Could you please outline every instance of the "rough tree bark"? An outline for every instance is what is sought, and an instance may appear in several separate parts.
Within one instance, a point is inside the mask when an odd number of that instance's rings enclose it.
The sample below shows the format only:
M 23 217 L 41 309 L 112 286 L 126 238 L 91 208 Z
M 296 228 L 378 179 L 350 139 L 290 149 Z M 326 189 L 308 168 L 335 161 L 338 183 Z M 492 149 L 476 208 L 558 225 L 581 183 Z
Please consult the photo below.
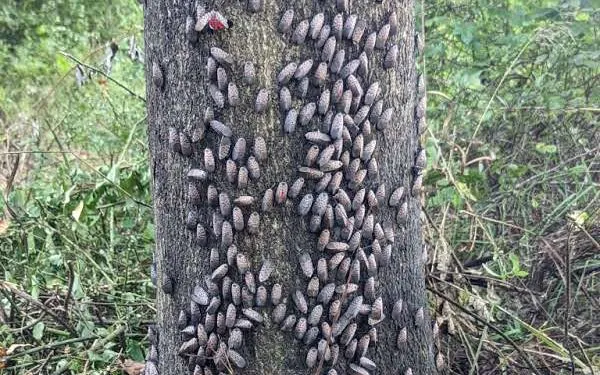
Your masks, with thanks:
M 213 216 L 222 209 L 209 203 L 206 190 L 210 184 L 233 200 L 243 194 L 255 197 L 253 205 L 241 207 L 246 222 L 252 212 L 260 213 L 259 233 L 251 234 L 247 229 L 235 231 L 234 242 L 239 252 L 248 255 L 257 283 L 266 285 L 270 301 L 272 284 L 280 283 L 287 298 L 287 315 L 294 314 L 299 321 L 302 316 L 292 297 L 297 289 L 306 296 L 309 279 L 304 276 L 299 264 L 302 254 L 309 253 L 316 269 L 319 258 L 331 259 L 333 253 L 316 249 L 320 231 L 329 224 L 326 218 L 344 197 L 332 194 L 334 187 L 327 187 L 329 202 L 318 233 L 310 232 L 311 213 L 302 218 L 298 213 L 301 198 L 314 191 L 318 182 L 299 172 L 311 144 L 304 136 L 309 131 L 327 128 L 323 124 L 344 108 L 331 102 L 329 116 L 316 112 L 309 124 L 301 125 L 298 118 L 295 131 L 287 135 L 282 128 L 287 113 L 279 108 L 279 72 L 290 62 L 314 61 L 308 95 L 303 99 L 298 96 L 299 80 L 292 78 L 286 85 L 292 93 L 292 105 L 299 113 L 306 103 L 317 102 L 324 88 L 334 91 L 334 83 L 341 76 L 328 70 L 325 83 L 319 84 L 312 78 L 324 55 L 309 31 L 302 45 L 291 42 L 298 24 L 322 12 L 334 36 L 334 18 L 346 1 L 265 0 L 258 12 L 250 9 L 257 1 L 207 1 L 205 11 L 217 10 L 234 25 L 227 30 L 194 32 L 189 28 L 195 24 L 197 7 L 191 0 L 145 0 L 145 44 L 147 60 L 147 97 L 156 235 L 158 337 L 150 337 L 155 350 L 150 352 L 146 373 L 153 373 L 156 367 L 161 375 L 209 372 L 204 365 L 217 374 L 215 363 L 221 361 L 223 373 L 258 374 L 288 374 L 327 373 L 334 367 L 339 374 L 350 373 L 349 363 L 359 364 L 360 343 L 353 359 L 347 359 L 341 335 L 325 341 L 331 353 L 323 361 L 319 352 L 315 367 L 309 371 L 306 364 L 309 347 L 318 347 L 324 332 L 309 346 L 294 338 L 295 332 L 284 332 L 272 318 L 273 305 L 253 308 L 263 316 L 265 321 L 243 332 L 243 345 L 236 350 L 248 362 L 244 370 L 235 367 L 235 359 L 223 352 L 231 329 L 215 329 L 216 348 L 203 347 L 206 360 L 196 356 L 199 347 L 194 335 L 181 334 L 180 311 L 185 311 L 185 325 L 205 324 L 207 307 L 190 302 L 190 296 L 198 284 L 211 293 L 205 281 L 220 263 L 227 264 L 228 241 L 214 235 Z M 328 282 L 359 284 L 358 292 L 334 295 L 332 299 L 342 301 L 342 316 L 358 295 L 364 295 L 354 337 L 365 344 L 370 329 L 368 312 L 378 307 L 364 289 L 371 271 L 367 257 L 375 251 L 377 262 L 375 294 L 383 303 L 384 320 L 376 325 L 377 341 L 373 336 L 366 354 L 378 367 L 365 373 L 390 374 L 435 374 L 425 288 L 420 213 L 418 168 L 414 168 L 418 151 L 420 109 L 415 68 L 414 8 L 412 0 L 385 1 L 353 0 L 342 16 L 350 31 L 349 15 L 358 16 L 354 36 L 359 37 L 359 27 L 366 28 L 357 44 L 348 39 L 338 40 L 336 50 L 345 49 L 344 66 L 367 48 L 368 72 L 361 66 L 352 74 L 362 86 L 362 92 L 345 79 L 345 88 L 351 88 L 355 100 L 344 123 L 352 139 L 343 140 L 343 151 L 349 150 L 351 160 L 361 158 L 356 134 L 363 132 L 364 150 L 373 138 L 377 141 L 373 157 L 378 162 L 378 176 L 365 151 L 359 168 L 370 170 L 363 183 L 355 187 L 344 178 L 340 186 L 357 202 L 355 208 L 347 207 L 346 227 L 362 233 L 360 249 L 348 254 L 337 269 L 329 270 Z M 222 136 L 203 120 L 206 108 L 214 108 L 215 118 L 232 129 L 232 147 L 241 136 L 247 140 L 247 151 L 236 164 L 239 170 L 253 153 L 254 138 L 264 137 L 268 151 L 267 161 L 259 161 L 261 176 L 240 189 L 227 180 L 226 160 L 219 160 L 218 151 Z M 240 103 L 235 107 L 228 104 L 228 84 L 222 91 L 226 104 L 220 110 L 210 93 L 209 85 L 218 83 L 206 70 L 212 47 L 218 47 L 230 54 L 234 62 L 219 61 L 229 80 L 237 85 Z M 370 116 L 371 134 L 362 120 L 354 127 L 351 121 L 368 96 L 367 89 L 376 80 L 381 86 L 376 101 L 382 99 L 383 109 L 394 108 L 388 127 L 372 104 Z M 282 180 L 290 186 L 301 175 L 306 181 L 300 194 L 264 213 L 260 205 L 267 188 L 275 191 Z M 211 170 L 204 162 L 205 148 L 211 149 L 216 160 L 216 170 L 194 180 L 188 177 L 189 169 Z M 290 33 L 278 32 L 279 21 L 287 9 L 295 10 Z M 265 259 L 273 262 L 275 271 L 265 283 L 259 283 L 258 272 Z M 260 88 L 268 90 L 269 96 L 266 111 L 257 114 L 254 106 Z M 331 231 L 331 241 L 349 242 L 339 224 L 344 221 L 336 216 Z M 355 258 L 360 266 L 360 282 L 340 271 Z M 255 64 L 255 83 L 246 84 L 243 78 L 245 61 Z M 227 276 L 240 285 L 246 285 L 234 262 L 228 267 Z M 397 207 L 389 207 L 390 194 L 402 185 L 405 193 Z M 372 192 L 384 183 L 388 194 L 374 207 Z M 198 222 L 208 233 L 208 243 L 202 246 L 195 230 L 186 228 L 195 228 Z M 379 31 L 378 47 L 369 52 L 369 34 Z M 326 303 L 321 322 L 338 325 L 344 317 L 331 321 Z M 220 257 L 218 264 L 209 262 L 212 247 L 218 249 Z M 398 47 L 397 59 L 388 58 L 391 68 L 385 69 L 385 59 L 394 48 Z M 219 311 L 225 314 L 230 301 L 218 291 L 222 303 Z M 356 174 L 345 159 L 343 169 L 345 177 Z M 368 194 L 364 201 L 353 198 L 363 186 Z M 404 300 L 400 314 L 392 314 L 396 300 Z M 407 341 L 398 347 L 397 339 L 406 327 Z M 191 144 L 192 155 L 186 157 L 188 139 L 203 138 Z M 340 350 L 336 365 L 332 367 L 331 351 Z M 201 194 L 195 205 L 192 199 L 194 186 Z M 407 208 L 406 218 L 396 219 L 398 211 Z M 388 39 L 382 26 L 392 21 Z M 241 305 L 235 309 L 239 318 L 244 318 Z M 386 259 L 385 249 L 391 245 L 391 259 Z M 348 158 L 335 151 L 332 159 Z M 311 310 L 316 298 L 306 297 Z M 200 317 L 189 314 L 199 306 Z M 190 347 L 177 354 L 185 341 Z M 222 281 L 219 275 L 213 275 L 220 288 Z M 397 19 L 397 31 L 393 22 L 393 11 Z M 374 224 L 375 236 L 368 228 Z M 324 168 L 336 168 L 335 162 Z M 235 220 L 225 214 L 228 223 Z M 322 151 L 327 144 L 317 144 Z M 379 240 L 374 246 L 371 236 Z

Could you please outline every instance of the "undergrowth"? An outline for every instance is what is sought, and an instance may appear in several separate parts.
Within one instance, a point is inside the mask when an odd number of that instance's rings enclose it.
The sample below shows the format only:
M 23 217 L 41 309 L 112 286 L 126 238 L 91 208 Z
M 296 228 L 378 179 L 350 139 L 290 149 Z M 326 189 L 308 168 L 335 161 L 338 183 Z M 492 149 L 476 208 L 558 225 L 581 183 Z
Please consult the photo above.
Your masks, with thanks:
M 417 8 L 418 18 L 424 13 L 426 52 L 417 64 L 427 78 L 429 128 L 423 140 L 429 156 L 423 219 L 430 257 L 428 287 L 440 334 L 436 344 L 451 374 L 600 373 L 598 274 L 600 267 L 599 193 L 599 86 L 598 11 L 589 2 L 438 0 Z M 95 2 L 87 0 L 33 1 L 8 0 L 0 4 L 0 94 L 2 214 L 0 224 L 0 365 L 5 373 L 119 373 L 124 366 L 130 371 L 145 357 L 146 327 L 153 319 L 153 289 L 148 272 L 152 261 L 153 231 L 146 141 L 141 7 L 134 1 Z

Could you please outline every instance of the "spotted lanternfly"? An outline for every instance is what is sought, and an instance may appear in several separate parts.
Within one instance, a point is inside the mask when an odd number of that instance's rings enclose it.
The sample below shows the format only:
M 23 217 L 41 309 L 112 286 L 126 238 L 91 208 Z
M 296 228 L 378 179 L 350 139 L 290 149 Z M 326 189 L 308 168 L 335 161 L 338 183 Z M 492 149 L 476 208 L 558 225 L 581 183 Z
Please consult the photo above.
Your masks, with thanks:
M 254 307 L 254 296 L 250 291 L 247 286 L 243 286 L 241 291 L 242 305 L 245 309 Z
M 299 258 L 299 261 L 300 267 L 303 273 L 306 278 L 311 278 L 313 274 L 314 270 L 313 264 L 309 254 L 307 253 L 302 253 Z
M 250 156 L 247 161 L 247 163 L 246 167 L 249 173 L 250 178 L 254 180 L 256 180 L 261 177 L 260 176 L 260 167 L 254 156 Z
M 191 230 L 195 230 L 199 219 L 197 211 L 194 208 L 193 210 L 189 211 L 187 216 L 186 219 L 186 227 Z
M 312 326 L 314 326 L 318 325 L 323 313 L 323 305 L 317 305 L 312 308 L 312 309 L 307 319 L 307 323 Z M 318 284 L 318 278 L 317 280 L 316 278 L 317 282 Z
M 317 233 L 321 228 L 322 216 L 316 215 L 312 215 L 309 222 L 309 232 L 312 233 Z
M 304 126 L 308 124 L 312 119 L 315 113 L 316 109 L 316 105 L 314 102 L 310 102 L 303 106 L 299 113 L 299 118 L 300 124 Z
M 377 32 L 372 32 L 366 37 L 363 48 L 363 52 L 368 56 L 371 56 L 375 47 L 377 40 Z
M 262 285 L 257 288 L 256 297 L 256 306 L 258 307 L 262 307 L 266 306 L 268 297 L 267 294 L 267 289 Z
M 196 231 L 196 237 L 198 241 L 201 246 L 205 246 L 207 242 L 207 235 L 206 230 L 202 224 L 197 224 Z
M 287 64 L 279 73 L 277 77 L 277 78 L 279 85 L 286 85 L 294 76 L 294 74 L 297 70 L 298 65 L 294 62 Z
M 263 113 L 266 109 L 268 104 L 269 98 L 269 91 L 266 89 L 261 89 L 258 94 L 256 98 L 255 105 L 255 112 L 258 113 Z
M 238 172 L 237 181 L 237 185 L 238 189 L 244 189 L 247 187 L 248 181 L 249 173 L 246 167 L 244 166 L 243 166 L 239 168 Z
M 275 307 L 272 312 L 272 317 L 273 321 L 277 324 L 281 323 L 284 320 L 287 308 L 287 305 L 284 303 L 280 303 L 275 306 Z
M 237 167 L 236 163 L 232 160 L 228 159 L 226 163 L 226 174 L 228 181 L 232 184 L 236 183 L 237 177 Z
M 392 118 L 394 114 L 393 107 L 390 107 L 383 111 L 383 112 L 379 118 L 376 125 L 377 130 L 383 130 L 385 129 L 391 124 Z
M 342 36 L 346 39 L 351 39 L 353 33 L 357 22 L 357 16 L 354 14 L 350 14 L 344 23 Z
M 286 111 L 290 110 L 292 102 L 291 94 L 289 90 L 286 86 L 284 86 L 280 89 L 279 94 L 279 106 L 280 110 L 285 112 Z
M 274 265 L 272 261 L 266 259 L 263 263 L 259 272 L 259 276 L 258 278 L 261 283 L 265 282 L 269 277 L 274 269 Z
M 398 49 L 398 45 L 394 44 L 387 52 L 384 58 L 384 69 L 389 69 L 395 66 L 397 62 L 399 50 Z
M 367 117 L 370 110 L 370 107 L 367 105 L 363 105 L 356 113 L 353 119 L 353 121 L 355 125 L 359 125 L 363 123 L 363 122 Z
M 379 49 L 385 49 L 386 43 L 389 37 L 391 27 L 389 23 L 384 25 L 380 28 L 380 29 L 377 34 L 377 38 L 376 40 L 375 47 Z
M 259 231 L 260 219 L 260 215 L 256 212 L 252 212 L 249 217 L 247 223 L 247 229 L 250 234 L 257 234 Z
M 288 111 L 288 112 L 284 121 L 284 132 L 288 134 L 294 133 L 296 125 L 298 116 L 298 112 L 294 109 L 293 108 Z
M 304 295 L 301 291 L 297 290 L 292 295 L 292 299 L 298 310 L 299 311 L 303 314 L 309 313 L 308 312 L 308 304 Z
M 267 189 L 264 194 L 263 197 L 261 207 L 263 212 L 269 212 L 271 211 L 273 206 L 274 194 L 272 189 Z
M 327 78 L 327 71 L 328 67 L 326 62 L 321 62 L 317 67 L 314 73 L 313 77 L 313 81 L 316 86 L 320 86 L 324 84 Z
M 234 199 L 233 203 L 241 207 L 246 207 L 250 206 L 254 203 L 255 199 L 253 196 L 246 195 L 242 195 Z
M 310 59 L 301 63 L 300 65 L 296 66 L 293 76 L 295 79 L 300 80 L 306 76 L 310 71 L 313 65 L 313 61 L 314 60 Z
M 332 139 L 338 139 L 340 138 L 342 134 L 343 122 L 343 114 L 341 113 L 337 113 L 333 119 L 330 131 L 330 135 Z
M 230 106 L 235 106 L 239 105 L 239 100 L 240 102 L 239 96 L 239 92 L 237 87 L 234 82 L 229 82 L 227 89 L 228 98 L 228 102 Z
M 346 78 L 346 84 L 353 94 L 354 95 L 358 97 L 362 97 L 363 95 L 363 90 L 357 78 L 352 74 Z
M 154 362 L 150 361 L 148 361 L 145 363 L 144 370 L 144 375 L 157 375 L 159 374 L 157 366 Z
M 358 68 L 360 64 L 360 60 L 356 59 L 354 59 L 350 61 L 340 70 L 340 76 L 344 79 L 345 79 L 349 76 L 355 73 L 355 72 Z
M 367 81 L 369 74 L 369 62 L 367 54 L 363 51 L 359 56 L 360 66 L 359 64 L 358 72 L 359 76 L 361 76 L 363 80 Z
M 337 74 L 341 70 L 345 60 L 345 50 L 341 49 L 336 52 L 331 61 L 330 67 L 329 67 L 331 72 Z
M 223 192 L 219 194 L 219 204 L 220 212 L 223 217 L 227 217 L 231 214 L 232 208 L 228 193 Z
M 231 65 L 234 63 L 233 57 L 232 55 L 217 47 L 211 47 L 210 52 L 211 55 L 219 64 L 226 65 L 224 64 Z
M 360 157 L 363 162 L 367 162 L 372 159 L 371 158 L 375 150 L 376 146 L 376 139 L 372 139 L 369 143 L 366 144 Z
M 239 306 L 241 303 L 241 288 L 239 284 L 235 283 L 233 283 L 231 287 L 231 289 L 232 301 L 234 305 Z M 236 326 L 237 324 L 237 319 L 236 321 Z
M 309 21 L 306 19 L 300 22 L 296 27 L 291 37 L 291 42 L 298 45 L 303 44 L 308 33 L 309 27 Z
M 322 217 L 325 211 L 327 204 L 329 200 L 329 195 L 325 192 L 321 192 L 317 197 L 313 205 L 312 210 L 314 214 L 319 216 Z
M 292 314 L 287 316 L 281 325 L 280 329 L 283 331 L 291 331 L 296 322 L 297 319 L 295 315 Z
M 325 42 L 321 51 L 321 60 L 328 63 L 333 59 L 337 43 L 336 40 L 335 36 L 330 36 Z M 333 68 L 331 71 L 334 72 Z M 342 51 L 344 50 L 339 50 Z M 340 53 L 339 51 L 338 54 Z
M 191 141 L 185 132 L 180 132 L 179 135 L 179 142 L 181 150 L 181 154 L 184 156 L 189 156 L 191 155 L 193 151 L 193 147 L 192 146 Z
M 329 37 L 331 32 L 331 26 L 327 24 L 322 27 L 320 31 L 316 42 L 315 43 L 315 47 L 318 48 L 323 48 L 324 45 Z
M 236 231 L 242 231 L 244 228 L 244 220 L 242 211 L 238 206 L 234 207 L 232 213 L 232 217 L 233 225 Z
M 317 348 L 313 347 L 311 347 L 308 352 L 306 356 L 305 362 L 306 366 L 310 369 L 314 368 L 316 366 L 318 357 L 318 353 Z
M 324 18 L 324 13 L 317 13 L 319 14 L 315 14 L 311 20 L 310 25 L 310 35 L 311 39 L 315 40 L 318 37 L 321 30 L 324 24 L 325 16 Z
M 341 40 L 342 36 L 342 32 L 344 24 L 343 15 L 342 13 L 337 13 L 334 17 L 331 28 L 332 28 L 332 33 L 335 37 L 337 40 Z
M 383 111 L 383 100 L 377 100 L 373 105 L 371 109 L 370 117 L 369 118 L 372 123 L 377 124 L 380 118 Z
M 312 180 L 317 180 L 323 177 L 324 173 L 323 171 L 314 168 L 304 167 L 299 167 L 298 170 L 305 178 Z
M 211 57 L 208 57 L 206 65 L 206 70 L 208 78 L 212 81 L 216 81 L 217 77 L 217 71 L 218 65 L 215 59 Z
M 213 270 L 217 268 L 220 264 L 220 257 L 219 252 L 217 248 L 213 248 L 210 250 L 209 263 L 210 269 Z
M 237 256 L 238 252 L 237 248 L 238 247 L 233 244 L 228 247 L 226 255 L 227 257 L 227 261 L 228 265 L 233 267 L 237 265 Z
M 279 283 L 275 283 L 271 289 L 271 303 L 275 306 L 279 305 L 281 301 L 282 297 L 282 287 Z
M 423 175 L 421 174 L 416 176 L 413 182 L 412 193 L 413 196 L 417 196 L 422 192 L 423 188 Z
M 369 106 L 373 104 L 377 98 L 380 92 L 380 85 L 378 81 L 373 83 L 372 83 L 367 90 L 365 94 L 364 103 Z
M 362 19 L 359 19 L 356 24 L 354 28 L 353 32 L 350 38 L 355 45 L 359 44 L 364 34 L 366 27 L 366 21 Z
M 288 33 L 291 29 L 292 24 L 294 16 L 294 10 L 292 9 L 288 9 L 288 10 L 284 12 L 279 22 L 278 27 L 279 32 L 280 32 L 284 34 Z
M 332 174 L 330 173 L 325 173 L 323 177 L 316 183 L 314 189 L 315 193 L 320 193 L 324 192 L 327 188 L 332 178 Z
M 255 68 L 253 63 L 248 61 L 244 63 L 243 74 L 243 82 L 248 85 L 252 85 L 254 83 L 255 77 Z
M 332 103 L 336 104 L 339 103 L 342 97 L 344 91 L 344 87 L 343 80 L 339 79 L 333 84 L 331 97 Z
M 368 323 L 372 326 L 377 324 L 382 321 L 386 317 L 383 313 L 383 302 L 382 297 L 378 297 L 374 302 L 372 305 L 371 312 L 368 319 Z
M 352 155 L 354 158 L 358 158 L 362 154 L 364 146 L 364 138 L 362 134 L 358 134 L 354 139 L 352 146 Z
M 324 115 L 327 113 L 329 107 L 330 99 L 331 95 L 329 89 L 325 89 L 321 94 L 318 101 L 318 110 L 319 114 Z M 327 123 L 327 120 L 323 122 Z
M 251 271 L 247 271 L 244 276 L 244 280 L 247 287 L 250 292 L 250 293 L 255 294 L 256 292 L 256 284 L 254 276 L 252 272 Z
M 238 138 L 233 148 L 232 153 L 232 157 L 231 155 L 232 160 L 239 162 L 243 162 L 244 157 L 245 159 L 246 149 L 246 142 L 245 138 L 241 137 L 239 138 Z
M 233 243 L 233 229 L 230 222 L 228 221 L 224 221 L 222 226 L 221 243 L 221 248 L 225 249 Z
M 396 207 L 399 205 L 402 198 L 404 194 L 404 187 L 400 186 L 393 191 L 391 195 L 390 194 L 389 203 L 390 207 Z
M 348 114 L 350 111 L 352 102 L 352 98 L 353 96 L 352 91 L 348 89 L 343 92 L 340 102 L 338 104 L 338 108 L 342 113 L 343 114 Z M 343 120 L 343 116 L 342 119 Z
M 267 158 L 267 147 L 266 142 L 263 137 L 259 137 L 254 138 L 254 142 L 253 153 L 256 158 L 256 160 L 261 161 L 265 161 Z
M 217 87 L 222 91 L 226 89 L 228 84 L 228 79 L 227 74 L 224 68 L 222 67 L 218 67 L 217 70 Z
M 232 328 L 234 326 L 236 318 L 237 318 L 237 309 L 234 304 L 229 304 L 227 307 L 225 318 L 225 324 L 228 328 Z M 238 330 L 237 331 L 241 333 L 238 328 Z M 233 331 L 232 334 L 233 336 Z
M 212 221 L 213 235 L 214 233 L 215 237 L 220 237 L 222 233 L 223 217 L 219 212 L 213 212 Z
M 159 64 L 155 59 L 152 64 L 152 80 L 154 84 L 157 88 L 162 89 L 164 84 L 164 79 L 162 70 Z
M 211 275 L 211 279 L 212 281 L 216 281 L 222 279 L 227 273 L 228 269 L 228 265 L 226 264 L 222 264 L 213 271 Z
M 315 342 L 315 341 L 318 337 L 319 333 L 319 328 L 315 326 L 314 326 L 309 329 L 308 330 L 304 336 L 303 343 L 306 345 L 310 345 Z
M 299 194 L 301 190 L 304 185 L 304 178 L 300 177 L 290 186 L 288 193 L 288 197 L 295 199 Z
M 310 81 L 308 77 L 305 77 L 298 83 L 297 88 L 297 94 L 300 98 L 304 98 L 307 96 L 309 87 Z
M 225 103 L 225 98 L 223 94 L 216 85 L 210 83 L 209 88 L 209 93 L 214 102 L 217 107 L 221 109 L 224 107 Z
M 328 305 L 335 292 L 335 283 L 329 283 L 324 286 L 319 293 L 317 297 L 317 301 L 325 305 Z
M 275 200 L 277 204 L 282 204 L 286 202 L 288 190 L 288 186 L 286 182 L 280 182 L 276 190 L 275 196 Z
M 310 142 L 317 144 L 327 144 L 331 142 L 331 140 L 330 136 L 325 133 L 323 133 L 319 131 L 313 131 L 305 133 L 305 139 Z
M 204 30 L 208 26 L 210 30 L 215 31 L 219 31 L 231 27 L 232 23 L 225 18 L 222 14 L 215 10 L 204 13 L 201 12 L 197 13 L 197 21 L 195 26 L 195 30 L 200 32 Z
M 319 154 L 319 147 L 315 145 L 312 145 L 308 150 L 305 156 L 304 163 L 306 166 L 310 167 L 314 166 L 315 163 Z
M 307 322 L 306 318 L 302 317 L 297 321 L 297 322 L 294 328 L 294 337 L 298 340 L 302 340 L 306 332 L 307 328 Z

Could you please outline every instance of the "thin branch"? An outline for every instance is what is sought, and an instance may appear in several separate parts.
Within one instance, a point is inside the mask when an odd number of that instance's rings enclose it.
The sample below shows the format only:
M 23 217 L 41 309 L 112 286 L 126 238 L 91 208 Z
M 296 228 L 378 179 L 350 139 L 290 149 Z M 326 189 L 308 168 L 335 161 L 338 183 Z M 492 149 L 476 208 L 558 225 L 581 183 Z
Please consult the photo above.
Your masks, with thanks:
M 100 74 L 126 91 L 131 95 L 135 97 L 144 102 L 146 102 L 145 98 L 137 94 L 123 84 L 118 81 L 102 71 L 102 70 L 87 64 L 81 61 L 70 54 L 61 51 L 60 54 L 87 68 L 88 69 Z
M 488 327 L 498 334 L 512 346 L 520 355 L 524 359 L 528 366 L 531 371 L 537 375 L 542 375 L 537 369 L 535 365 L 531 361 L 529 357 L 514 341 L 504 334 L 501 330 L 497 328 L 493 325 L 478 316 L 477 315 L 446 296 L 442 293 L 432 288 L 427 289 L 432 292 L 449 303 L 462 311 L 468 315 L 482 324 Z M 434 276 L 429 276 L 442 282 L 444 281 Z
M 30 296 L 30 295 L 20 290 L 14 286 L 12 284 L 2 280 L 0 280 L 0 288 L 4 289 L 10 292 L 36 306 L 42 310 L 51 317 L 58 323 L 66 329 L 73 335 L 77 335 L 76 330 L 72 327 L 65 321 L 44 304 Z

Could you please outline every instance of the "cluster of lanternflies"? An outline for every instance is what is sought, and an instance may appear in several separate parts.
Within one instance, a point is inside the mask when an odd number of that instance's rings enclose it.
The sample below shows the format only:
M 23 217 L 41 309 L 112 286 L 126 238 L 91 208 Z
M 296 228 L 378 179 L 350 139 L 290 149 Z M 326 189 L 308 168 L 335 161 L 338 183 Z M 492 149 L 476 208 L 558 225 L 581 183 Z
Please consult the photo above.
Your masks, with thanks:
M 212 223 L 203 224 L 194 208 L 187 213 L 186 226 L 195 233 L 198 244 L 206 248 L 216 237 L 219 246 L 210 249 L 210 275 L 205 278 L 205 285 L 196 285 L 191 293 L 190 310 L 179 312 L 178 325 L 184 339 L 178 354 L 186 360 L 193 375 L 235 373 L 235 368 L 246 368 L 247 361 L 242 354 L 245 334 L 269 319 L 308 348 L 305 361 L 311 372 L 333 374 L 344 373 L 364 375 L 376 370 L 376 365 L 368 356 L 368 349 L 377 343 L 377 325 L 385 319 L 384 302 L 377 292 L 377 270 L 391 262 L 395 226 L 403 227 L 408 212 L 407 195 L 419 196 L 422 186 L 422 172 L 426 162 L 423 148 L 415 156 L 413 185 L 409 195 L 401 185 L 389 191 L 383 182 L 374 187 L 379 175 L 376 158 L 376 131 L 384 132 L 392 123 L 393 107 L 384 108 L 379 82 L 368 83 L 369 59 L 380 50 L 383 69 L 395 68 L 398 57 L 398 45 L 393 41 L 398 29 L 396 13 L 392 12 L 380 30 L 368 32 L 366 21 L 348 12 L 348 0 L 335 0 L 338 11 L 329 24 L 322 12 L 309 19 L 295 20 L 293 9 L 284 11 L 277 27 L 283 38 L 296 45 L 312 42 L 319 52 L 315 58 L 286 64 L 276 76 L 283 134 L 291 134 L 316 122 L 317 126 L 304 134 L 309 147 L 298 171 L 300 176 L 288 185 L 285 181 L 265 191 L 261 203 L 257 197 L 242 195 L 233 199 L 209 182 L 218 162 L 224 163 L 228 182 L 240 190 L 261 176 L 260 165 L 268 157 L 266 140 L 255 137 L 252 148 L 242 136 L 234 140 L 232 128 L 217 119 L 215 113 L 240 104 L 240 94 L 235 82 L 227 76 L 235 64 L 232 54 L 212 46 L 206 67 L 210 82 L 207 90 L 216 111 L 210 106 L 204 111 L 203 123 L 190 130 L 169 129 L 169 146 L 173 152 L 191 157 L 209 129 L 221 137 L 215 153 L 208 147 L 201 152 L 202 166 L 188 170 L 188 200 L 192 206 L 205 202 L 213 208 Z M 296 290 L 287 298 L 280 283 L 267 286 L 275 265 L 267 258 L 255 277 L 248 256 L 237 248 L 234 239 L 245 231 L 251 236 L 260 232 L 260 213 L 251 209 L 259 204 L 264 215 L 291 201 L 296 201 L 297 214 L 307 219 L 309 229 L 316 237 L 316 252 L 304 252 L 299 258 L 300 269 L 307 282 L 306 290 Z M 195 17 L 189 16 L 186 23 L 186 36 L 191 43 L 197 41 L 199 32 L 227 30 L 232 23 L 217 11 L 198 6 Z M 415 326 L 424 324 L 423 306 L 410 313 L 401 298 L 391 305 L 391 317 L 397 324 L 397 347 L 404 348 L 408 338 L 407 327 L 400 327 L 402 314 L 412 314 Z M 425 129 L 425 99 L 423 78 L 417 80 L 418 103 L 415 109 L 415 125 L 420 135 Z M 145 374 L 158 375 L 157 333 L 150 328 L 150 347 Z M 375 217 L 379 207 L 385 204 L 396 209 L 396 223 L 381 224 Z M 265 113 L 270 101 L 270 90 L 259 89 L 253 105 L 256 113 Z M 256 73 L 253 62 L 240 63 L 245 85 L 254 86 Z M 160 63 L 153 61 L 152 80 L 159 89 L 164 83 Z M 167 295 L 173 292 L 172 279 L 164 274 L 159 285 Z M 248 9 L 252 12 L 262 11 L 262 0 L 249 0 Z M 344 44 L 361 46 L 359 56 L 351 57 Z M 300 108 L 293 108 L 293 97 L 304 103 Z M 417 37 L 417 49 L 423 42 Z M 413 374 L 408 367 L 404 375 Z

